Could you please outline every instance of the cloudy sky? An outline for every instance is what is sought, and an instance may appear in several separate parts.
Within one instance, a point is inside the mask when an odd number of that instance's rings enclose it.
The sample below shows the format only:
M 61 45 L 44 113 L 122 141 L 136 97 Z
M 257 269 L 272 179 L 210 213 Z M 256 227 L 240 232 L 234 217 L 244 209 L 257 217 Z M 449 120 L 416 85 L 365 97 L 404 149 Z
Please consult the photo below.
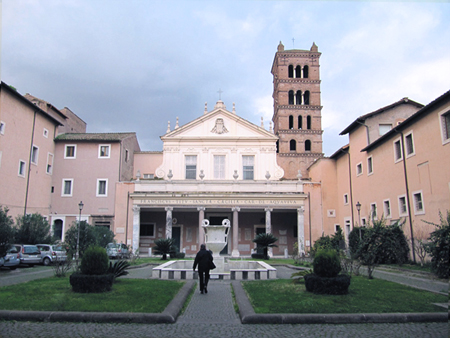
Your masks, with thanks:
M 88 123 L 88 132 L 136 131 L 142 150 L 162 150 L 161 135 L 165 134 L 169 119 L 173 128 L 178 115 L 180 126 L 202 115 L 206 101 L 210 111 L 219 97 L 218 90 L 229 111 L 235 102 L 237 114 L 259 126 L 262 115 L 267 129 L 273 112 L 271 67 L 278 43 L 282 41 L 286 49 L 309 49 L 314 41 L 318 45 L 321 56 L 323 151 L 328 156 L 347 142 L 347 137 L 337 135 L 357 117 L 407 97 L 425 105 L 450 89 L 450 6 L 449 2 L 391 1 L 254 1 L 108 0 L 0 0 L 2 7 L 1 80 L 16 88 L 22 94 L 29 93 L 47 101 L 59 108 L 68 107 Z

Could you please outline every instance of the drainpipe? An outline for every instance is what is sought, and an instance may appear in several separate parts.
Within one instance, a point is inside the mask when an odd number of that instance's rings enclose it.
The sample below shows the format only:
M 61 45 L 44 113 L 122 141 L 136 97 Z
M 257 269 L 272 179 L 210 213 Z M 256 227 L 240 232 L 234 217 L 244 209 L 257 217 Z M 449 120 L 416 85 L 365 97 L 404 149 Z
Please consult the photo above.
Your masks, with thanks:
M 350 147 L 349 145 L 348 157 L 349 173 L 350 195 L 351 211 L 351 230 L 349 231 L 353 230 L 354 226 L 354 220 L 353 199 L 353 194 L 352 190 L 353 188 L 352 183 L 351 166 Z M 344 230 L 344 235 L 345 233 L 345 228 Z
M 129 205 L 130 193 L 128 190 L 127 195 L 127 200 L 126 223 L 125 241 L 126 245 L 129 245 L 127 244 L 128 230 L 128 225 L 129 209 Z
M 35 126 L 36 118 L 37 111 L 34 111 L 33 125 L 32 130 L 30 150 L 29 154 L 28 169 L 27 177 L 26 190 L 24 208 L 24 216 L 26 215 L 27 207 L 28 195 L 30 179 L 31 169 L 31 159 L 33 147 L 34 139 Z

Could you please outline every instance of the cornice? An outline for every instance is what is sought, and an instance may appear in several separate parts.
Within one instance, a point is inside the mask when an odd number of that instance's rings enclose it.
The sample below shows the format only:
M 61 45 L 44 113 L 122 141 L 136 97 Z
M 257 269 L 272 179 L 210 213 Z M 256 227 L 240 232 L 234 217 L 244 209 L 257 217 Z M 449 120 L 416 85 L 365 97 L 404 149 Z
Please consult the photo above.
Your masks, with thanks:
M 293 83 L 312 84 L 320 84 L 321 82 L 321 80 L 314 80 L 302 78 L 294 78 L 282 79 L 276 78 L 275 81 L 277 83 Z
M 277 105 L 276 107 L 277 111 L 282 110 L 280 109 L 293 110 L 322 110 L 322 107 L 324 106 L 306 105 Z
M 325 155 L 322 153 L 316 153 L 307 152 L 303 153 L 278 153 L 278 156 L 283 157 L 299 157 L 316 158 L 321 158 Z
M 317 134 L 323 134 L 323 130 L 299 129 L 279 129 L 277 132 L 277 134 Z

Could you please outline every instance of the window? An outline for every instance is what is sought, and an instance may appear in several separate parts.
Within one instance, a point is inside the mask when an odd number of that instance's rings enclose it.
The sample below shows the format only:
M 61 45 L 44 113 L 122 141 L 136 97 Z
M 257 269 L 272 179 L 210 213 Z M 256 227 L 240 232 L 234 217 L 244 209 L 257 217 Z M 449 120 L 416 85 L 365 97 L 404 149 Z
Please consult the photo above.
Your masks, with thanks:
M 445 144 L 450 142 L 450 111 L 448 111 L 440 115 L 441 132 L 442 134 L 443 143 Z
M 367 167 L 368 175 L 371 175 L 373 172 L 373 158 L 371 155 L 369 158 L 368 156 L 367 163 Z
M 394 142 L 394 156 L 395 162 L 401 161 L 403 157 L 402 153 L 401 144 L 401 140 L 399 139 L 395 141 Z
M 339 224 L 335 224 L 335 232 L 339 232 L 337 231 L 341 230 L 341 228 Z
M 31 156 L 31 163 L 37 165 L 38 159 L 38 155 L 39 149 L 38 147 L 33 145 L 32 147 Z
M 367 222 L 366 218 L 362 218 L 361 221 L 361 225 L 362 227 L 366 227 L 367 226 Z
M 64 157 L 65 159 L 76 158 L 76 145 L 66 145 L 65 148 L 65 153 Z
M 185 157 L 185 178 L 188 179 L 196 179 L 197 155 L 188 155 L 186 156 Z
M 243 156 L 243 179 L 246 180 L 253 180 L 254 178 L 254 156 Z
M 153 237 L 155 237 L 155 223 L 140 222 L 140 236 Z
M 310 130 L 311 128 L 311 117 L 309 114 L 307 117 L 307 129 Z
M 294 69 L 293 65 L 289 65 L 288 68 L 288 76 L 289 78 L 293 78 L 294 76 Z
M 358 163 L 356 166 L 356 175 L 358 176 L 362 175 L 363 171 L 362 167 L 362 163 Z
M 390 200 L 388 199 L 389 200 L 384 200 L 383 203 L 384 215 L 386 218 L 390 218 L 391 216 L 391 211 Z
M 296 94 L 296 105 L 301 105 L 302 103 L 302 93 L 301 91 L 297 91 Z
M 391 130 L 392 128 L 392 124 L 379 124 L 379 135 L 381 136 L 385 134 Z
M 62 196 L 72 196 L 73 184 L 73 179 L 63 179 L 62 182 Z
M 129 152 L 126 148 L 125 153 L 125 162 L 128 162 L 129 160 Z
M 47 160 L 47 162 L 46 173 L 51 175 L 52 173 L 53 165 L 53 161 L 54 155 L 50 153 L 48 153 Z
M 290 115 L 289 118 L 289 129 L 293 129 L 294 127 L 294 119 L 292 115 Z
M 310 66 L 306 65 L 303 67 L 303 78 L 308 78 L 309 74 L 309 67 Z
M 45 128 L 43 130 L 43 136 L 46 138 L 48 138 L 49 131 Z
M 290 140 L 290 151 L 296 151 L 296 141 L 294 140 Z
M 298 117 L 298 129 L 302 129 L 302 117 L 300 114 Z
M 98 179 L 97 182 L 97 192 L 96 196 L 99 197 L 105 197 L 107 196 L 108 180 L 106 179 Z
M 0 122 L 0 135 L 4 135 L 5 129 L 5 122 L 1 121 Z
M 414 206 L 414 210 L 415 214 L 424 214 L 425 212 L 424 208 L 422 192 L 415 192 L 417 193 L 413 193 Z
M 24 177 L 25 177 L 26 163 L 25 161 L 20 160 L 19 162 L 19 166 L 18 175 Z
M 399 216 L 406 216 L 408 214 L 407 209 L 407 205 L 406 196 L 403 195 L 398 197 L 399 211 Z
M 413 137 L 412 133 L 410 133 L 405 136 L 405 140 L 406 154 L 407 156 L 411 156 L 415 154 L 414 149 Z
M 299 65 L 297 65 L 295 69 L 295 77 L 297 78 L 301 78 L 301 66 Z
M 310 140 L 306 140 L 305 143 L 305 151 L 311 151 L 311 142 Z
M 143 176 L 144 179 L 154 179 L 154 174 L 144 173 Z
M 371 216 L 373 220 L 377 220 L 377 208 L 376 203 L 371 203 L 370 208 L 371 212 Z
M 305 105 L 309 105 L 310 103 L 310 93 L 309 91 L 305 91 L 304 96 L 303 104 Z
M 344 194 L 344 205 L 348 205 L 349 201 L 348 194 Z
M 99 145 L 99 158 L 110 158 L 110 145 Z
M 225 155 L 215 155 L 214 158 L 214 178 L 217 179 L 224 179 L 225 177 Z
M 292 90 L 290 90 L 288 94 L 288 103 L 289 105 L 293 105 L 294 103 L 294 91 Z

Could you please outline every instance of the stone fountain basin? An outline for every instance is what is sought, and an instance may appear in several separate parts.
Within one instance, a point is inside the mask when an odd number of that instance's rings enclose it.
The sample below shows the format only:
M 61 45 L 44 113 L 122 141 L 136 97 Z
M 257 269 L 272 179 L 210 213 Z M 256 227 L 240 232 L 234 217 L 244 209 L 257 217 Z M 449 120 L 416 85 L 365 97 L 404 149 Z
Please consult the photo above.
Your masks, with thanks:
M 258 280 L 277 279 L 277 272 L 275 268 L 265 262 L 259 261 L 230 260 L 224 264 L 224 271 L 222 272 L 211 270 L 211 279 L 236 280 Z M 198 279 L 198 272 L 192 270 L 193 262 L 192 260 L 178 260 L 176 261 L 170 261 L 153 268 L 152 273 L 152 278 L 161 279 L 172 279 L 176 280 L 189 279 Z

